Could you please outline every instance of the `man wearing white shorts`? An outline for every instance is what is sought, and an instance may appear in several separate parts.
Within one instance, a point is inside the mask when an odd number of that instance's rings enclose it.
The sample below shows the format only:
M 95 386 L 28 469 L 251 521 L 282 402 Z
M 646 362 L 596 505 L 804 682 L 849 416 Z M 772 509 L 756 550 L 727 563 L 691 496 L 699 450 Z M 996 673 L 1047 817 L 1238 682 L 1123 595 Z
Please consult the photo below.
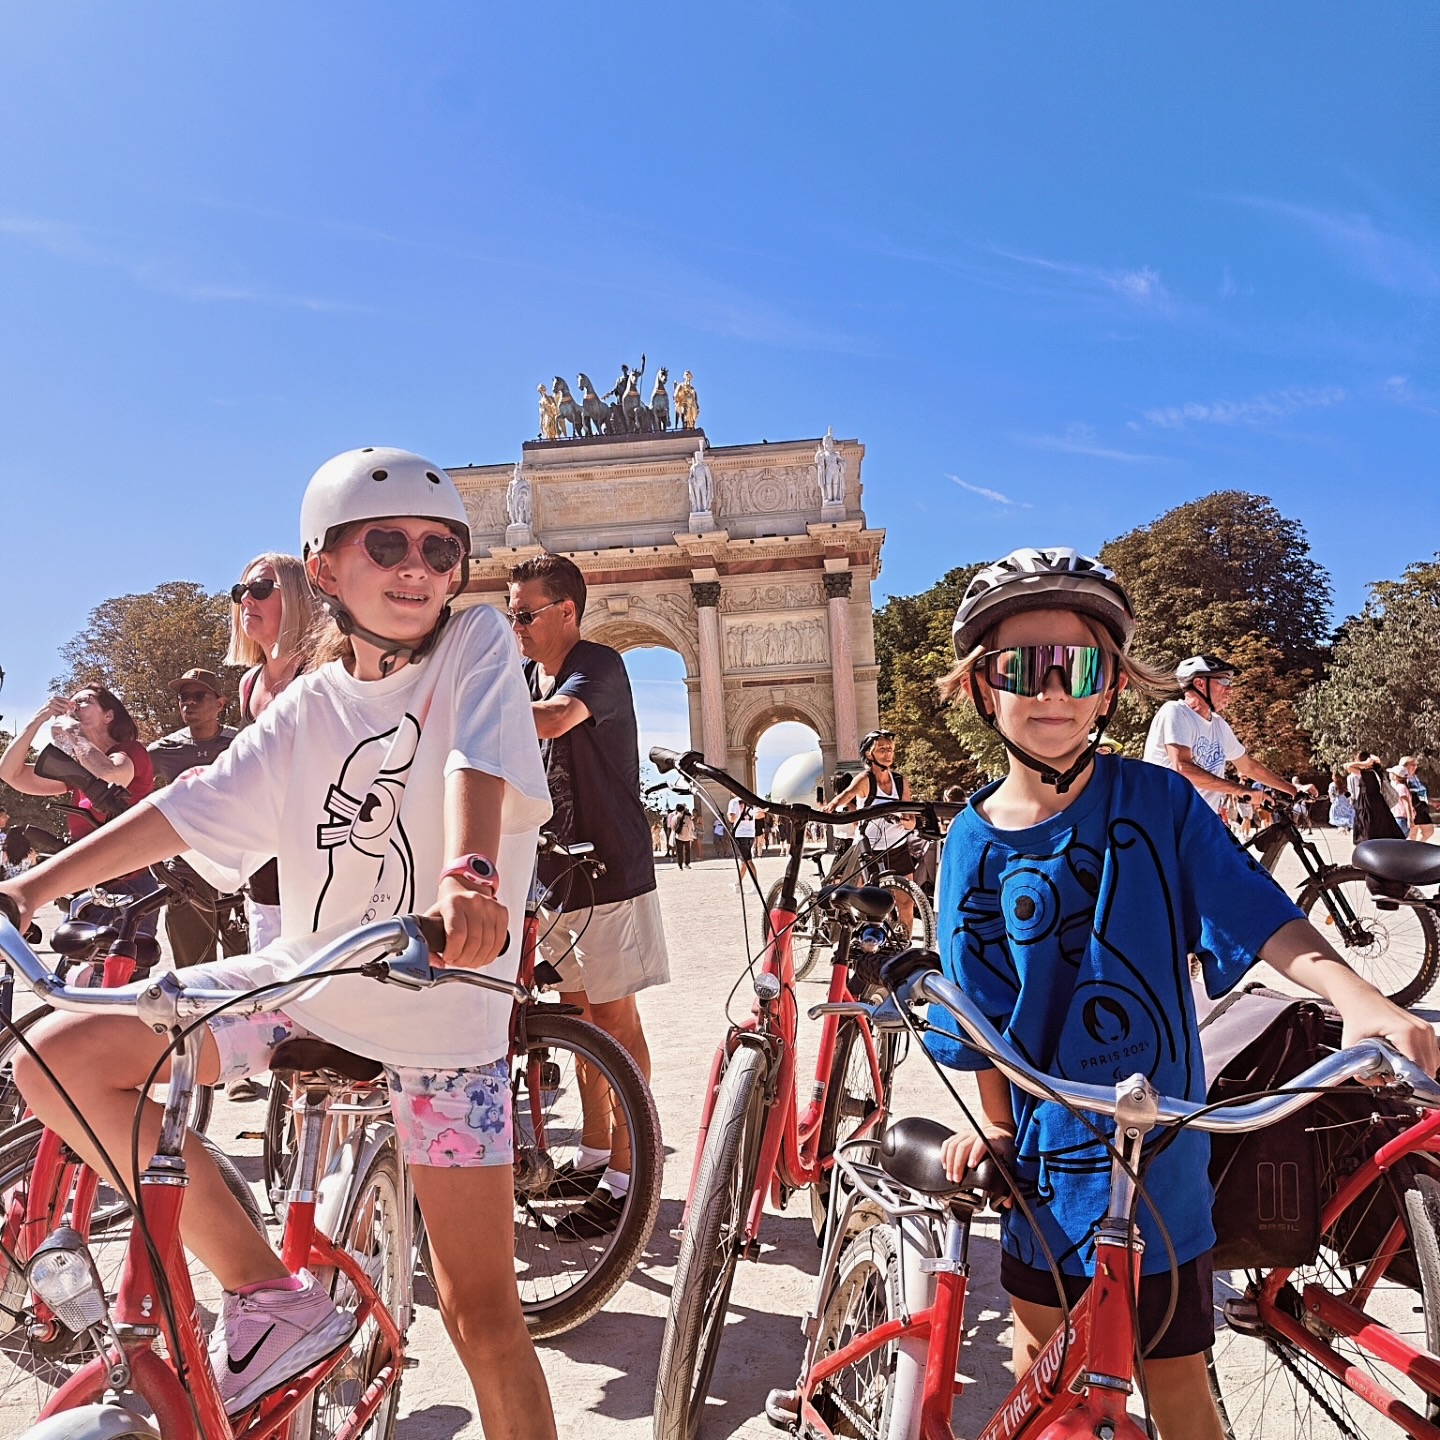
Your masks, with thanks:
M 668 957 L 657 893 L 650 827 L 640 796 L 638 733 L 628 675 L 616 650 L 580 638 L 587 589 L 579 569 L 565 557 L 545 553 L 514 568 L 509 579 L 509 614 L 524 656 L 554 811 L 550 830 L 564 845 L 590 841 L 605 873 L 593 879 L 562 857 L 541 856 L 538 876 L 549 892 L 541 920 L 541 953 L 560 973 L 559 993 L 625 1047 L 649 1081 L 650 1057 L 635 996 L 643 989 L 669 981 Z M 592 1106 L 583 1090 L 586 1130 L 576 1159 L 562 1166 L 551 1193 L 588 1197 L 584 1206 L 562 1221 L 563 1238 L 592 1239 L 612 1231 L 619 1220 L 630 1179 L 629 1137 L 622 1127 L 611 1133 L 609 1108 L 600 1093 Z

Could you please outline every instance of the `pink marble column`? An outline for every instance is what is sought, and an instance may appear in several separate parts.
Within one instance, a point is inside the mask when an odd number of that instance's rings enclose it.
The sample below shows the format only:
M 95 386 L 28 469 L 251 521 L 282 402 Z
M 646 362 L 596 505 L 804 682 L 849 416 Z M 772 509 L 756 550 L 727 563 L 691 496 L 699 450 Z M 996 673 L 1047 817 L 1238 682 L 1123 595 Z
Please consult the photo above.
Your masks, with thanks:
M 836 730 L 837 759 L 842 764 L 859 760 L 859 742 L 849 610 L 852 581 L 850 571 L 827 572 L 823 577 L 828 603 L 829 630 Z
M 706 763 L 722 767 L 728 763 L 724 710 L 723 672 L 718 615 L 718 605 L 721 587 L 718 581 L 692 582 L 691 588 L 697 609 L 699 644 L 702 732 L 702 746 Z

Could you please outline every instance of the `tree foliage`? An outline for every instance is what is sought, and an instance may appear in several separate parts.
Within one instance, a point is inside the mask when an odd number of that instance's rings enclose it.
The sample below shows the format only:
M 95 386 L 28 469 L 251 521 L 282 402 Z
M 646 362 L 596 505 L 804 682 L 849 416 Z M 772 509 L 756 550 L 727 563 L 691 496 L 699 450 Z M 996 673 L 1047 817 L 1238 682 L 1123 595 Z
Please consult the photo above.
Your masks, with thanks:
M 892 597 L 875 615 L 875 642 L 880 671 L 878 683 L 882 724 L 897 734 L 897 767 L 907 776 L 915 795 L 936 799 L 947 785 L 960 785 L 970 791 L 985 773 L 977 763 L 973 738 L 955 724 L 962 718 L 960 710 L 945 710 L 940 701 L 935 682 L 953 666 L 950 627 L 961 596 L 980 564 L 953 568 L 927 590 L 913 596 Z
M 1219 653 L 1240 667 L 1242 677 L 1226 715 L 1252 755 L 1286 775 L 1312 770 L 1311 740 L 1297 714 L 1298 697 L 1314 682 L 1326 655 L 1331 585 L 1327 571 L 1312 557 L 1303 525 L 1282 515 L 1268 498 L 1234 490 L 1220 491 L 1178 507 L 1104 545 L 1100 558 L 1115 571 L 1135 605 L 1138 624 L 1135 654 L 1166 672 L 1188 654 Z M 1131 705 L 1117 717 L 1116 733 L 1132 734 L 1147 717 L 1144 707 Z
M 64 813 L 57 809 L 49 797 L 39 797 L 22 794 L 0 781 L 0 808 L 9 813 L 12 825 L 36 825 L 59 837 L 67 833 Z M 14 737 L 11 732 L 0 729 L 0 753 L 4 752 Z M 34 759 L 34 752 L 27 758 Z
M 193 581 L 172 581 L 160 585 L 150 592 L 107 599 L 92 611 L 84 628 L 60 649 L 67 671 L 53 683 L 65 695 L 87 684 L 104 684 L 126 704 L 144 739 L 153 739 L 176 728 L 179 722 L 174 695 L 168 689 L 168 683 L 195 666 L 221 671 L 228 643 L 229 599 L 223 594 L 211 594 Z
M 1440 673 L 1440 555 L 1408 566 L 1399 580 L 1374 583 L 1362 614 L 1347 619 L 1336 639 L 1333 661 L 1325 678 L 1305 692 L 1300 701 L 1300 718 L 1313 734 L 1317 752 L 1326 763 L 1334 766 L 1363 747 L 1393 762 L 1403 753 L 1423 757 L 1426 774 L 1433 780 L 1440 751 L 1440 698 L 1435 677 Z

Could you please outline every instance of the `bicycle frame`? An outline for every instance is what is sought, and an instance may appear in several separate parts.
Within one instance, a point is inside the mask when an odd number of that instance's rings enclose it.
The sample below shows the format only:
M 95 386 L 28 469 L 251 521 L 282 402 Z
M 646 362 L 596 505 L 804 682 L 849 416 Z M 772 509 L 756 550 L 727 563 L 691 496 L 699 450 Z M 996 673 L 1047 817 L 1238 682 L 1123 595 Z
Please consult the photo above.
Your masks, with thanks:
M 1344 1300 L 1319 1285 L 1306 1285 L 1300 1293 L 1304 1312 L 1327 1331 L 1344 1336 L 1383 1363 L 1401 1371 L 1431 1396 L 1440 1397 L 1440 1360 L 1413 1345 L 1360 1311 L 1350 1300 L 1363 1303 L 1405 1244 L 1404 1225 L 1398 1216 L 1376 1254 L 1364 1267 Z M 1440 1428 L 1420 1416 L 1386 1386 L 1342 1358 L 1323 1335 L 1294 1319 L 1278 1300 L 1293 1273 L 1292 1269 L 1267 1271 L 1256 1296 L 1257 1314 L 1265 1326 L 1314 1359 L 1358 1396 L 1412 1435 L 1427 1440 L 1440 1440 Z M 1429 1113 L 1367 1158 L 1344 1182 L 1322 1211 L 1321 1232 L 1328 1233 L 1353 1202 L 1402 1158 L 1419 1152 L 1440 1153 L 1440 1110 Z
M 137 1201 L 166 1276 L 173 1305 L 169 1314 L 158 1303 L 154 1268 L 139 1226 L 132 1226 L 118 1292 L 110 1314 L 132 1385 L 154 1409 L 166 1440 L 211 1440 L 233 1434 L 208 1358 L 180 1233 L 180 1221 L 187 1178 L 177 1142 L 171 1155 L 167 1133 L 185 1112 L 198 1061 L 198 1044 L 176 1056 L 172 1066 L 172 1090 L 159 1150 L 142 1177 Z M 316 1175 L 304 1173 L 304 1159 L 287 1207 L 282 1255 L 290 1271 L 338 1269 L 356 1291 L 357 1329 L 373 1318 L 389 1354 L 338 1433 L 338 1440 L 358 1435 L 404 1372 L 404 1337 L 360 1264 L 318 1227 Z M 243 1417 L 246 1440 L 281 1440 L 293 1416 L 349 1353 L 344 1349 L 260 1401 Z M 40 1414 L 42 1419 L 99 1399 L 115 1385 L 113 1371 L 121 1357 L 112 1353 L 93 1358 L 56 1391 Z M 153 1341 L 163 1335 L 171 1362 L 157 1356 Z M 319 1159 L 320 1145 L 305 1146 L 303 1132 L 301 1154 Z
M 763 950 L 759 974 L 776 982 L 774 999 L 766 999 L 759 984 L 753 1013 L 747 1020 L 731 1027 L 712 1059 L 682 1226 L 689 1221 L 689 1205 L 725 1064 L 738 1045 L 757 1044 L 764 1048 L 771 1061 L 770 1087 L 776 1101 L 768 1109 L 744 1237 L 747 1250 L 756 1239 L 767 1194 L 775 1204 L 783 1203 L 784 1193 L 816 1183 L 833 1164 L 833 1157 L 818 1154 L 819 1138 L 840 1021 L 834 1013 L 824 1015 L 811 1100 L 800 1113 L 796 1094 L 798 1005 L 795 993 L 793 935 L 797 914 L 795 888 L 804 848 L 804 826 L 795 825 L 779 905 L 769 913 L 770 935 Z M 826 1000 L 830 1004 L 852 1000 L 847 981 L 851 934 L 849 924 L 842 924 Z M 885 1122 L 885 1095 L 878 1054 L 869 1024 L 859 1022 L 878 1108 L 858 1134 L 873 1130 Z
M 1123 1225 L 1097 1232 L 1095 1280 L 980 1432 L 976 1440 L 1019 1440 L 1043 1432 L 1046 1440 L 1095 1435 L 1100 1424 L 1110 1424 L 1112 1440 L 1145 1440 L 1145 1433 L 1126 1413 L 1126 1398 L 1131 1389 L 1134 1338 L 1132 1296 L 1138 1284 L 1138 1253 L 1124 1237 Z M 943 1256 L 933 1256 L 911 1226 L 901 1226 L 906 1313 L 876 1326 L 804 1372 L 797 1394 L 800 1420 L 819 1436 L 835 1435 L 814 1404 L 815 1391 L 833 1375 L 894 1343 L 902 1354 L 893 1374 L 897 1411 L 892 1418 L 892 1434 L 916 1434 L 923 1440 L 956 1440 L 951 1420 L 955 1396 L 964 1390 L 956 1369 L 965 1328 L 970 1215 L 961 1219 L 948 1215 Z M 910 1309 L 911 1295 L 928 1291 L 928 1304 Z

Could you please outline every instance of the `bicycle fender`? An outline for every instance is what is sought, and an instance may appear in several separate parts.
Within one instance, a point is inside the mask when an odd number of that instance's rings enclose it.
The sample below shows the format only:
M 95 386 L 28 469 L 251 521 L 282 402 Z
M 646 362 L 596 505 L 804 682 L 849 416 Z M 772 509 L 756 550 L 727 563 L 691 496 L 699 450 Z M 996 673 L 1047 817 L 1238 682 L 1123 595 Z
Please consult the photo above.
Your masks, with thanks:
M 20 1440 L 161 1440 L 160 1433 L 153 1421 L 117 1404 L 109 1403 L 93 1403 L 67 1410 L 40 1421 L 22 1433 Z

